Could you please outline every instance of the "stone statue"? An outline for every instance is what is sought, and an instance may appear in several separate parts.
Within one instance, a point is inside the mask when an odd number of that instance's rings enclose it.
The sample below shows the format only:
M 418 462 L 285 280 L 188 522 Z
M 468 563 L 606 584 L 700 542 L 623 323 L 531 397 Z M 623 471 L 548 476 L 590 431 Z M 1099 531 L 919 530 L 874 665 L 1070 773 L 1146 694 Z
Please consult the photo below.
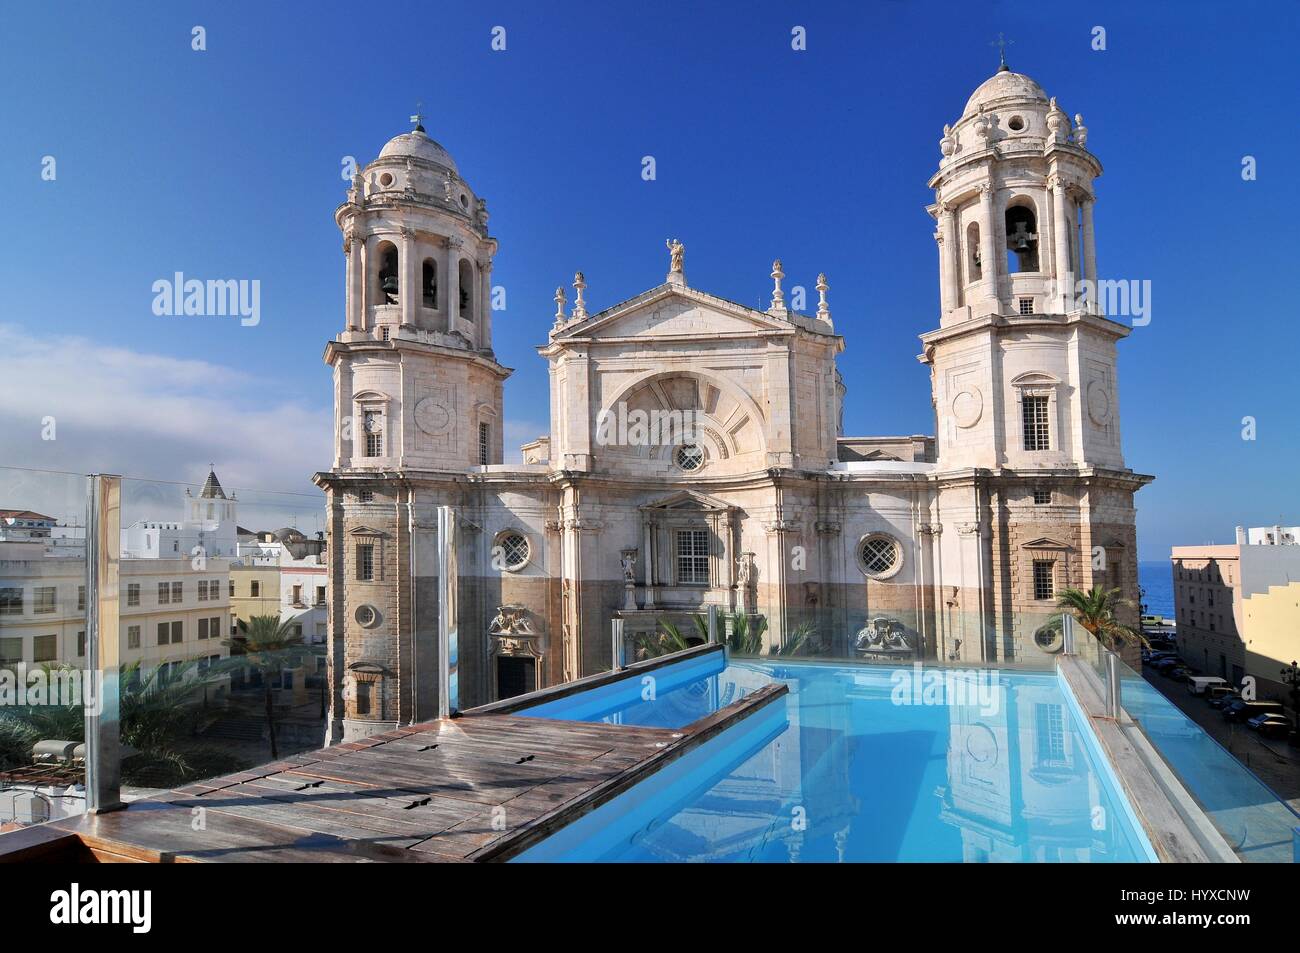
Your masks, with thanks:
M 1088 132 L 1087 128 L 1083 122 L 1083 118 L 1081 114 L 1076 113 L 1075 118 L 1075 142 L 1078 147 L 1082 148 L 1086 147 Z
M 670 253 L 670 273 L 677 274 L 682 274 L 684 270 L 683 266 L 684 254 L 684 245 L 676 239 L 667 239 L 666 246 Z
M 751 581 L 752 577 L 752 568 L 751 554 L 747 553 L 742 553 L 738 559 L 738 571 L 737 578 L 739 586 L 743 588 L 747 587 Z
M 637 554 L 635 550 L 624 550 L 621 556 L 621 564 L 626 584 L 630 585 L 635 583 L 635 570 L 637 559 Z

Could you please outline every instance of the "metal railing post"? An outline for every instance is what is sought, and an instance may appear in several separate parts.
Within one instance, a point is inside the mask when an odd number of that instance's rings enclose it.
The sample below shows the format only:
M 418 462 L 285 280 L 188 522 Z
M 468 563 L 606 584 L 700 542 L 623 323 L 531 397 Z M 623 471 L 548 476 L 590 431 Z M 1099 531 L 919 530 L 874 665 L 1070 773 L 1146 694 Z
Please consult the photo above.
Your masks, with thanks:
M 616 618 L 611 620 L 611 649 L 612 669 L 616 671 L 625 668 L 624 645 L 624 620 Z
M 1063 638 L 1062 653 L 1066 655 L 1077 655 L 1076 642 L 1075 618 L 1071 615 L 1067 614 L 1062 617 L 1062 632 Z
M 119 590 L 121 476 L 95 474 L 88 477 L 88 506 L 86 530 L 86 668 L 83 674 L 83 697 L 85 728 L 86 809 L 88 813 L 102 813 L 122 808 L 121 793 Z
M 438 654 L 439 658 L 438 681 L 438 718 L 445 719 L 459 707 L 458 692 L 458 614 L 457 597 L 458 581 L 456 525 L 456 516 L 450 505 L 437 507 L 437 546 L 439 578 L 438 583 L 439 600 L 438 609 Z
M 1121 705 L 1120 658 L 1112 651 L 1108 651 L 1105 658 L 1106 668 L 1106 709 L 1108 717 L 1118 719 L 1120 715 Z
M 709 644 L 717 644 L 718 640 L 718 607 L 715 603 L 707 606 L 707 636 Z

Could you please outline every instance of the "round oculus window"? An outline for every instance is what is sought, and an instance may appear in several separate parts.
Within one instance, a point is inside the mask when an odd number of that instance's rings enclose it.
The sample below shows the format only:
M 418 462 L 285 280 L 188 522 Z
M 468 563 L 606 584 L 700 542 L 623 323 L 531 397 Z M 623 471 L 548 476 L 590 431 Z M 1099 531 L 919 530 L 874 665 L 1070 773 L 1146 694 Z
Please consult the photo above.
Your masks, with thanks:
M 674 455 L 674 462 L 679 469 L 688 472 L 698 470 L 703 466 L 705 459 L 703 449 L 690 443 L 676 448 Z
M 521 569 L 528 563 L 530 556 L 530 545 L 527 538 L 523 534 L 516 532 L 508 532 L 499 537 L 497 544 L 499 548 L 502 564 L 507 571 L 517 571 Z
M 860 544 L 858 554 L 862 570 L 869 576 L 875 578 L 884 578 L 890 576 L 899 568 L 901 561 L 901 551 L 897 542 L 887 535 L 877 534 L 866 537 Z
M 371 628 L 378 624 L 380 617 L 378 612 L 373 606 L 366 604 L 358 607 L 354 613 L 354 617 L 357 623 L 362 626 L 367 628 Z
M 1025 123 L 1022 117 L 1018 115 L 1011 117 L 1008 123 L 1009 128 L 1014 131 L 1022 131 L 1025 127 Z
M 381 175 L 379 180 L 381 185 L 384 187 L 388 187 L 392 186 L 394 182 L 394 178 L 392 174 L 386 172 Z

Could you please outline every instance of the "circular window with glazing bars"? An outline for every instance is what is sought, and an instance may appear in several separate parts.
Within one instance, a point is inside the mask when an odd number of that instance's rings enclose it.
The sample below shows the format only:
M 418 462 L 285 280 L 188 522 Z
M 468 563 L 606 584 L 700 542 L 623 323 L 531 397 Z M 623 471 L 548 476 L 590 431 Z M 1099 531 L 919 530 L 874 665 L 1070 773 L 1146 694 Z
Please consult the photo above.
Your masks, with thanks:
M 689 472 L 701 469 L 706 459 L 703 451 L 699 446 L 692 444 L 684 444 L 676 449 L 674 453 L 674 462 L 679 469 Z
M 512 572 L 520 570 L 528 563 L 531 553 L 529 541 L 522 533 L 510 531 L 503 534 L 498 538 L 497 544 L 500 551 L 502 563 L 505 569 Z
M 901 547 L 895 539 L 885 534 L 877 533 L 863 538 L 858 547 L 858 558 L 861 570 L 869 577 L 878 579 L 890 577 L 901 568 L 902 556 Z

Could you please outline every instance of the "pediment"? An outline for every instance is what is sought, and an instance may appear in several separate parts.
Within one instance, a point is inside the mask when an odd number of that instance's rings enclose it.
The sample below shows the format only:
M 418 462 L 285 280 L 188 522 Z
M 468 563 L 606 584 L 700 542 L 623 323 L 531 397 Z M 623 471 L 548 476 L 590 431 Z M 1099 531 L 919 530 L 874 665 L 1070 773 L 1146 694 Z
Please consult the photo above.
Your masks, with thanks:
M 1068 551 L 1073 549 L 1068 543 L 1049 537 L 1040 537 L 1023 543 L 1021 548 L 1025 549 L 1044 550 L 1055 550 Z
M 384 531 L 366 526 L 357 526 L 348 531 L 349 536 L 366 537 L 375 537 L 386 538 L 390 535 Z
M 734 509 L 732 505 L 721 499 L 689 489 L 684 489 L 659 499 L 644 504 L 639 508 L 643 511 L 648 510 L 687 512 L 719 511 Z
M 555 340 L 574 339 L 688 337 L 731 335 L 738 336 L 776 332 L 794 332 L 794 325 L 757 310 L 687 288 L 663 285 L 566 328 L 555 336 Z

